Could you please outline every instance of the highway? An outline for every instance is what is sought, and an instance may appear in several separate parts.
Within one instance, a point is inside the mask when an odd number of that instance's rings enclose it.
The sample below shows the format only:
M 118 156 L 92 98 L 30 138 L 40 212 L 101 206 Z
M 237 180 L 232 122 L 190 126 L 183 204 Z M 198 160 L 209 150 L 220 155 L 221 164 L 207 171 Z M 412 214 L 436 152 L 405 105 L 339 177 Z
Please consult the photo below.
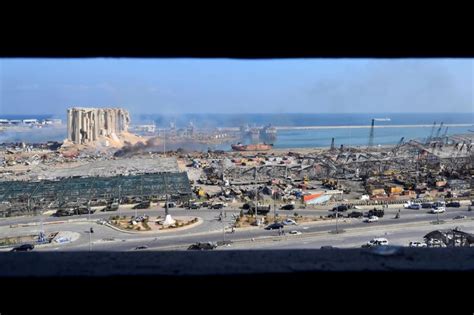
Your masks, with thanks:
M 87 221 L 88 215 L 55 218 L 47 216 L 8 218 L 0 220 L 0 237 L 38 233 L 40 229 L 39 221 L 43 220 L 43 227 L 46 233 L 58 231 L 67 231 L 79 236 L 74 242 L 63 244 L 52 244 L 45 246 L 37 246 L 35 250 L 44 251 L 89 251 L 129 251 L 143 245 L 149 246 L 148 250 L 185 250 L 191 243 L 200 242 L 230 240 L 234 242 L 230 247 L 218 247 L 218 250 L 226 249 L 297 248 L 318 248 L 325 245 L 341 247 L 358 247 L 373 237 L 390 235 L 390 241 L 400 245 L 407 245 L 409 240 L 422 240 L 423 235 L 438 228 L 451 228 L 459 225 L 468 232 L 474 232 L 474 214 L 467 210 L 467 206 L 459 208 L 447 208 L 446 212 L 438 215 L 427 213 L 429 209 L 411 210 L 402 208 L 400 219 L 393 219 L 399 208 L 387 208 L 384 217 L 373 223 L 365 223 L 360 219 L 350 218 L 338 219 L 337 230 L 344 233 L 335 234 L 336 220 L 320 221 L 285 227 L 286 236 L 279 236 L 277 230 L 270 231 L 257 227 L 238 229 L 232 235 L 229 228 L 225 234 L 222 228 L 231 224 L 233 214 L 238 214 L 241 210 L 228 208 L 221 211 L 227 214 L 222 223 L 216 219 L 221 210 L 208 209 L 190 210 L 179 208 L 169 209 L 172 216 L 195 216 L 202 219 L 202 223 L 188 229 L 151 233 L 124 233 L 96 223 L 99 218 L 108 218 L 113 215 L 134 215 L 136 210 L 126 209 L 106 213 L 98 212 L 91 215 L 91 221 Z M 281 219 L 294 212 L 303 215 L 323 216 L 328 214 L 328 210 L 318 210 L 298 209 L 294 211 L 277 210 Z M 164 209 L 155 208 L 146 210 L 137 210 L 139 215 L 144 214 L 164 217 Z M 288 235 L 291 230 L 301 231 L 302 235 Z M 446 223 L 438 225 L 431 223 L 438 218 Z M 453 220 L 457 215 L 465 215 L 467 219 Z M 94 234 L 89 233 L 90 226 L 94 228 Z M 37 225 L 22 226 L 29 223 Z

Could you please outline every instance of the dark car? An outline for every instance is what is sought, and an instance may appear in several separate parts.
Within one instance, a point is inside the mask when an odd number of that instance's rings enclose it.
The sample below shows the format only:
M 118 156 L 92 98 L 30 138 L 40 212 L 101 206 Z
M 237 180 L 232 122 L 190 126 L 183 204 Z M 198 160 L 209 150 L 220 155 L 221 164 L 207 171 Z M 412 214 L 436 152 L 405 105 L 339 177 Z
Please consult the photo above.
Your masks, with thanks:
M 95 212 L 95 210 L 92 210 L 90 207 L 86 206 L 81 206 L 77 207 L 73 210 L 74 214 L 82 215 L 83 214 L 87 214 L 91 213 L 91 214 Z
M 324 250 L 331 249 L 335 249 L 337 248 L 330 245 L 324 245 L 326 246 L 321 246 L 321 248 L 319 249 Z
M 201 206 L 204 207 L 209 207 L 210 205 L 210 203 L 208 202 L 203 202 Z
M 220 203 L 216 203 L 218 204 L 211 205 L 210 208 L 213 209 L 223 209 L 224 207 L 224 205 Z
M 294 210 L 295 208 L 296 207 L 292 204 L 288 204 L 283 206 L 282 205 L 281 210 Z
M 350 208 L 346 205 L 340 205 L 338 206 L 333 208 L 332 211 L 346 211 Z
M 196 203 L 192 203 L 189 207 L 189 209 L 200 209 L 201 207 L 200 205 Z
M 203 243 L 199 242 L 193 244 L 188 247 L 188 250 L 211 250 L 216 248 L 217 246 L 218 245 L 212 242 L 207 242 Z
M 143 246 L 139 246 L 135 248 L 135 250 L 139 250 L 148 249 L 148 246 L 146 245 L 141 245 Z
M 459 208 L 461 206 L 459 202 L 450 202 L 446 204 L 446 207 L 452 207 Z
M 361 212 L 353 211 L 347 215 L 349 216 L 347 217 L 352 218 L 358 218 L 363 216 L 363 213 Z
M 382 209 L 377 209 L 375 208 L 371 210 L 370 209 L 367 215 L 368 217 L 375 216 L 380 218 L 384 216 L 384 210 Z
M 283 228 L 285 226 L 281 223 L 274 223 L 272 224 L 271 224 L 266 227 L 265 226 L 265 230 L 271 230 Z
M 344 214 L 338 211 L 335 211 L 335 212 L 328 215 L 327 217 L 330 218 L 334 218 L 338 217 L 339 218 L 343 218 L 344 216 Z
M 133 207 L 131 208 L 134 209 L 146 209 L 150 208 L 151 204 L 151 202 L 149 201 L 145 201 L 141 202 Z
M 12 252 L 23 251 L 30 251 L 34 249 L 34 245 L 30 244 L 25 244 L 18 246 L 14 248 L 11 250 Z
M 61 209 L 56 211 L 55 216 L 59 217 L 64 216 L 70 216 L 74 215 L 74 210 L 70 209 Z

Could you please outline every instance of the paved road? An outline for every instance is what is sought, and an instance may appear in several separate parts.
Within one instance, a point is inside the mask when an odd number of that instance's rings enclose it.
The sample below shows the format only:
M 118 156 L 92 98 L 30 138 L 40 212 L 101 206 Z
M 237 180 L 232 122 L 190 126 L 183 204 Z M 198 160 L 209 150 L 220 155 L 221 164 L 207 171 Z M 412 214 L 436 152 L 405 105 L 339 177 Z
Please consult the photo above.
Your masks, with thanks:
M 196 210 L 187 210 L 179 209 L 171 209 L 171 213 L 176 216 L 183 215 L 200 216 L 204 221 L 201 225 L 187 230 L 153 235 L 138 234 L 129 234 L 116 231 L 108 227 L 89 222 L 66 223 L 60 224 L 47 224 L 43 226 L 46 233 L 60 230 L 80 233 L 81 237 L 73 243 L 50 246 L 39 250 L 89 250 L 89 237 L 90 237 L 93 250 L 120 251 L 132 250 L 137 246 L 146 245 L 153 249 L 175 249 L 186 248 L 189 244 L 199 241 L 220 241 L 224 239 L 229 240 L 249 240 L 253 238 L 258 242 L 245 242 L 242 248 L 251 247 L 255 244 L 262 244 L 259 239 L 269 237 L 267 243 L 274 244 L 273 238 L 278 238 L 278 231 L 267 231 L 262 228 L 254 228 L 238 230 L 233 234 L 223 232 L 223 226 L 231 223 L 231 213 L 238 213 L 240 210 L 226 210 L 228 214 L 224 223 L 216 221 L 216 215 L 221 211 L 204 209 Z M 343 239 L 352 231 L 363 229 L 361 238 L 352 241 L 359 245 L 367 241 L 372 230 L 377 232 L 394 228 L 400 230 L 420 226 L 420 231 L 428 226 L 429 232 L 439 227 L 429 223 L 438 217 L 434 214 L 428 214 L 426 210 L 413 210 L 403 209 L 400 220 L 393 218 L 398 209 L 388 209 L 385 216 L 378 223 L 363 223 L 361 219 L 338 219 L 338 229 L 345 229 L 348 234 L 331 234 L 327 233 L 337 229 L 335 220 L 296 226 L 286 226 L 285 231 L 298 230 L 302 232 L 303 236 L 293 237 L 299 241 L 288 243 L 290 247 L 300 248 L 306 246 L 310 248 L 317 247 L 328 242 L 337 246 L 341 244 L 339 240 L 352 244 L 349 240 Z M 34 221 L 38 222 L 40 218 L 23 217 L 19 218 L 3 219 L 0 223 L 0 232 L 1 236 L 39 232 L 39 226 L 9 228 L 9 224 L 19 224 Z M 465 222 L 473 222 L 474 214 L 467 211 L 467 207 L 460 208 L 448 208 L 446 212 L 439 215 L 439 219 L 448 222 L 440 226 L 444 228 L 453 224 L 461 224 Z M 141 210 L 137 214 L 159 215 L 164 216 L 164 209 L 154 209 L 150 210 Z M 92 220 L 104 217 L 108 218 L 112 213 L 100 213 L 91 215 Z M 51 222 L 63 220 L 65 218 L 43 217 L 44 222 Z M 125 215 L 134 214 L 136 210 L 121 210 L 116 214 Z M 467 215 L 467 219 L 456 221 L 451 219 L 458 215 Z M 300 214 L 315 213 L 315 210 L 302 210 L 295 210 Z M 320 242 L 312 243 L 303 239 L 310 238 L 320 238 Z M 304 237 L 313 233 L 323 233 L 324 237 L 319 236 Z M 88 230 L 92 224 L 95 233 L 89 235 Z M 66 217 L 66 219 L 88 217 L 88 215 L 83 216 Z M 288 213 L 290 211 L 278 211 L 279 215 Z M 230 248 L 240 248 L 241 244 Z M 325 210 L 321 215 L 328 214 Z

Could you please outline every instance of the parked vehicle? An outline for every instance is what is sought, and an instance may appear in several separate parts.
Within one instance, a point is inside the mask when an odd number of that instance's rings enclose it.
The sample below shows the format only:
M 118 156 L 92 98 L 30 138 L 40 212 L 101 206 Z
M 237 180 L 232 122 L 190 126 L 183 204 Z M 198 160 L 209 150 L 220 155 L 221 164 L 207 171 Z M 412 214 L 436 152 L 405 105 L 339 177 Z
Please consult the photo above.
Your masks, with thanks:
M 81 206 L 76 207 L 73 209 L 73 213 L 76 214 L 80 215 L 87 214 L 91 213 L 91 214 L 95 212 L 95 210 L 93 210 L 89 207 L 85 205 L 81 205 Z
M 364 221 L 364 222 L 369 223 L 377 222 L 380 219 L 376 216 L 371 216 L 367 218 Z
M 320 249 L 322 250 L 335 249 L 337 248 L 330 245 L 324 245 L 326 246 L 321 246 Z
M 413 209 L 418 210 L 422 208 L 423 207 L 419 204 L 413 203 L 411 204 L 410 204 L 408 208 L 411 209 Z
M 151 204 L 151 202 L 149 201 L 143 201 L 133 207 L 132 209 L 146 209 L 150 208 Z
M 461 206 L 460 203 L 461 202 L 450 202 L 446 204 L 446 207 L 452 207 L 459 208 Z
M 288 204 L 283 206 L 282 205 L 281 210 L 294 210 L 295 208 L 296 207 L 292 204 Z
M 291 219 L 287 219 L 282 222 L 284 225 L 297 225 L 297 222 Z
M 375 238 L 365 243 L 367 244 L 362 245 L 362 247 L 367 247 L 384 246 L 389 245 L 389 241 L 385 238 Z
M 73 216 L 74 214 L 74 210 L 72 209 L 59 209 L 59 211 L 58 209 L 54 215 L 59 217 L 64 216 Z
M 270 212 L 271 208 L 271 206 L 269 205 L 258 205 L 257 208 L 257 214 L 261 214 L 264 215 Z M 253 213 L 254 215 L 255 207 L 254 205 L 253 207 L 249 208 L 247 213 L 252 215 Z
M 464 215 L 459 215 L 454 217 L 453 216 L 453 220 L 464 219 L 467 217 Z
M 200 209 L 201 207 L 202 206 L 198 203 L 191 203 L 189 207 L 189 209 Z
M 211 250 L 217 248 L 217 244 L 212 242 L 208 242 L 200 243 L 202 242 L 198 242 L 193 244 L 188 247 L 188 250 Z
M 116 200 L 112 201 L 114 202 L 109 203 L 106 207 L 101 210 L 102 211 L 117 211 L 119 208 L 119 202 Z
M 224 204 L 222 203 L 217 203 L 213 204 L 208 208 L 213 209 L 222 209 L 224 208 Z
M 363 216 L 363 213 L 361 212 L 353 211 L 347 215 L 349 216 L 347 217 L 352 218 L 358 218 Z
M 168 207 L 169 208 L 175 208 L 177 206 L 175 202 L 169 202 L 167 203 Z M 164 206 L 166 207 L 166 202 Z
M 30 251 L 34 249 L 34 245 L 32 244 L 25 244 L 15 247 L 11 250 L 12 252 L 25 251 Z
M 284 228 L 284 225 L 281 223 L 275 223 L 271 224 L 266 227 L 265 226 L 265 230 L 272 230 L 277 229 Z
M 410 242 L 409 243 L 409 247 L 427 247 L 427 244 L 422 242 L 416 241 L 412 241 Z
M 148 246 L 146 245 L 141 245 L 143 246 L 139 246 L 135 248 L 135 250 L 139 250 L 148 249 Z

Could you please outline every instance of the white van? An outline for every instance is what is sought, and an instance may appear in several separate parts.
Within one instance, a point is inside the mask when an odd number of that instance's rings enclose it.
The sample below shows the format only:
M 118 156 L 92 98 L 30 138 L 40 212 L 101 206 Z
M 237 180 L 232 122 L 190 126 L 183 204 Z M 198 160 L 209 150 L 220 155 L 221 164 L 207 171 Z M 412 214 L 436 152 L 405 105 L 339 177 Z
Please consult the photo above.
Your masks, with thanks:
M 376 246 L 389 245 L 389 241 L 385 238 L 374 238 L 366 243 L 363 247 L 372 247 Z

